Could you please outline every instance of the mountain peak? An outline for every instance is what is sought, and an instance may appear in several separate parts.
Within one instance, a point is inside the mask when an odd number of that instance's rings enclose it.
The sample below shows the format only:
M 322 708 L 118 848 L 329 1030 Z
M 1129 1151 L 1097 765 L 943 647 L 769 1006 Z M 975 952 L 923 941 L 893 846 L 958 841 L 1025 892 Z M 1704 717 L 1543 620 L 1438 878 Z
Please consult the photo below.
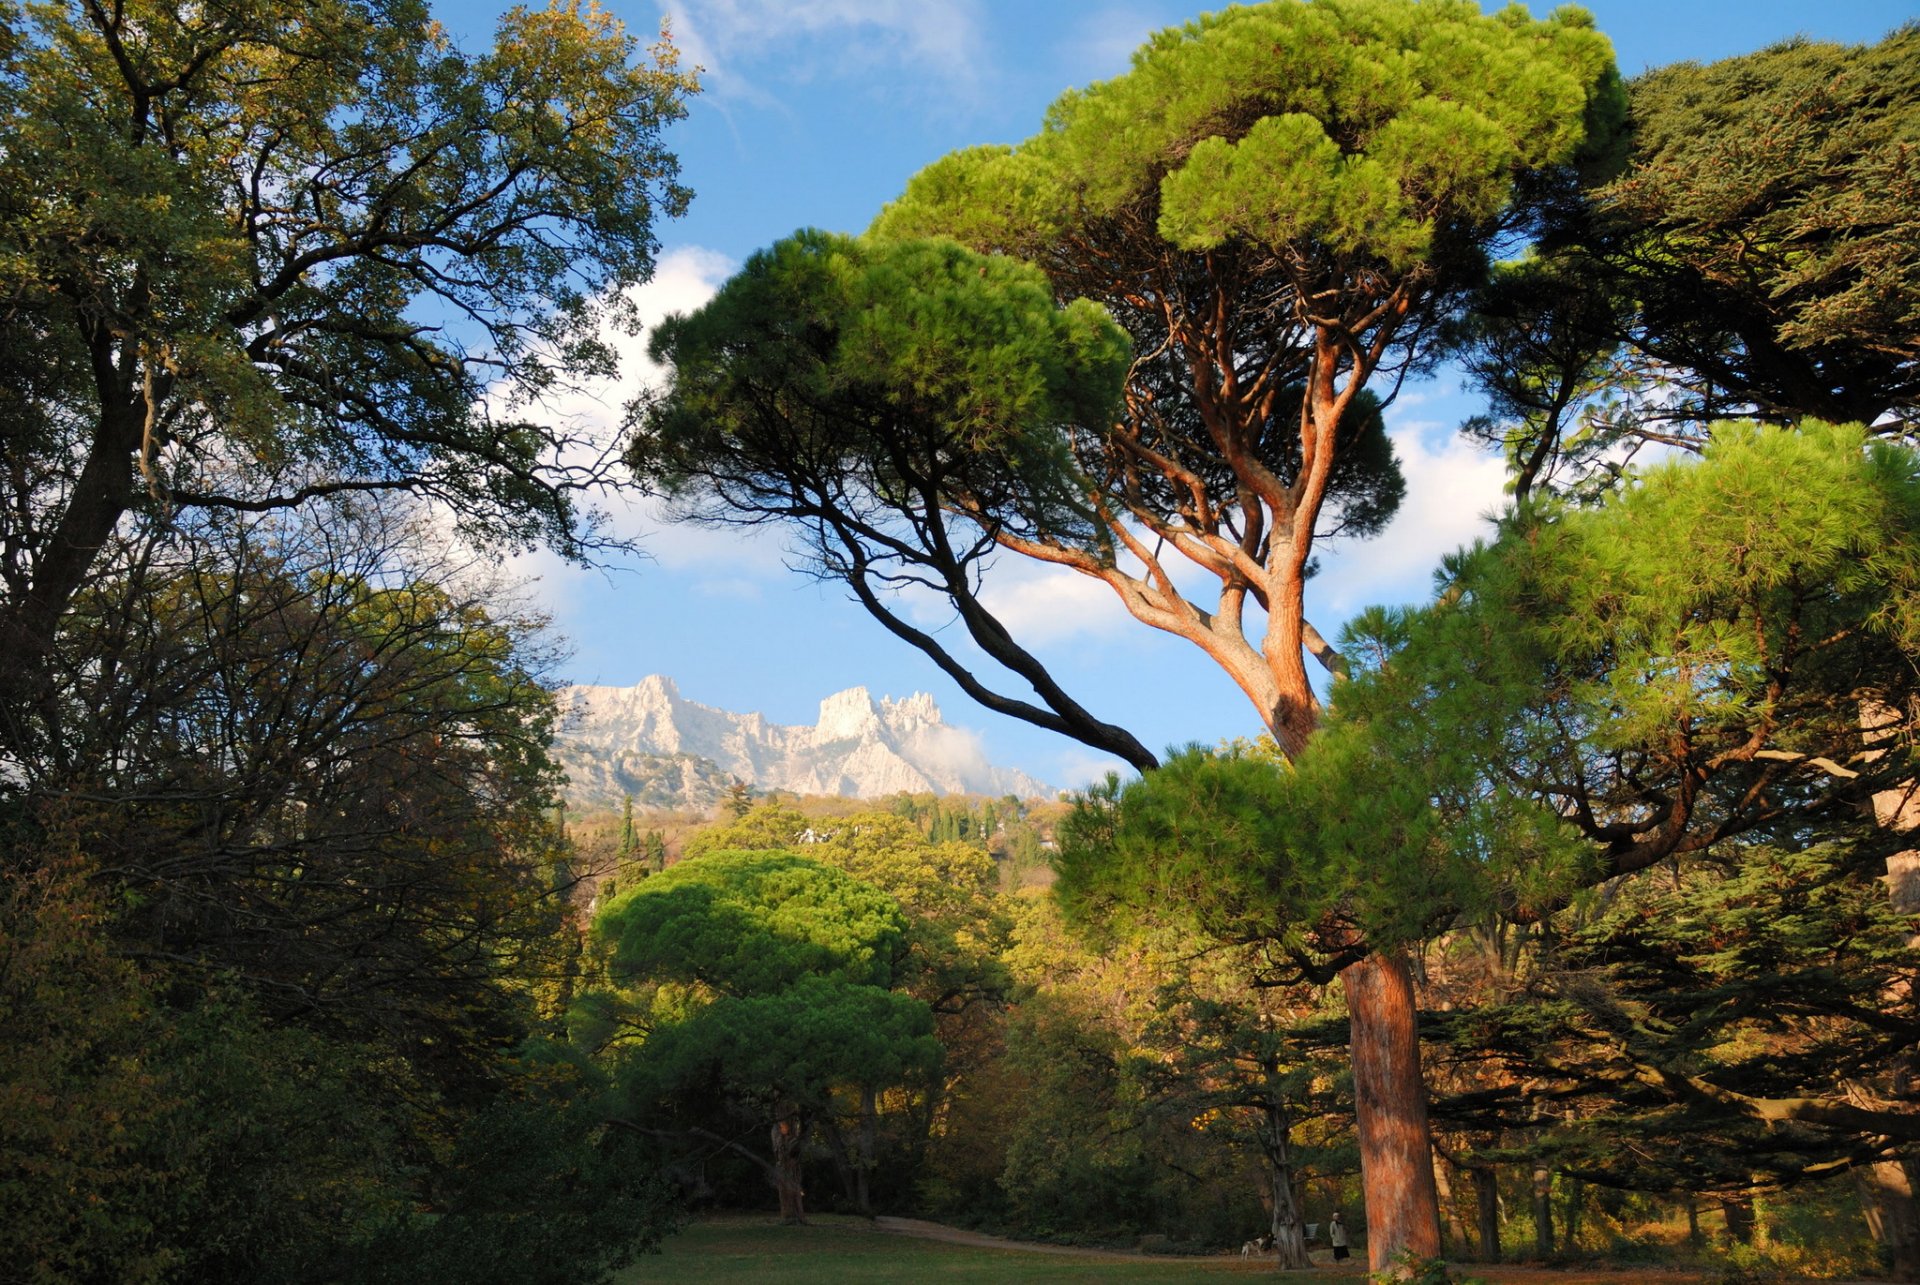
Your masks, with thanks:
M 821 701 L 816 731 L 822 743 L 865 736 L 881 722 L 869 690 L 862 685 L 831 695 Z
M 881 702 L 881 718 L 891 726 L 902 727 L 918 723 L 942 724 L 943 720 L 941 712 L 931 693 L 917 692 L 906 698 L 883 698 Z
M 579 807 L 616 806 L 627 793 L 656 806 L 671 804 L 706 806 L 717 800 L 730 778 L 762 788 L 869 798 L 904 792 L 1008 794 L 1045 798 L 1051 789 L 1023 772 L 995 767 L 987 759 L 975 733 L 945 724 L 931 694 L 877 699 L 862 685 L 823 698 L 815 726 L 781 726 L 756 713 L 738 714 L 685 699 L 671 678 L 652 674 L 633 687 L 579 686 L 564 688 L 556 695 L 563 714 L 554 751 L 571 778 L 567 797 Z

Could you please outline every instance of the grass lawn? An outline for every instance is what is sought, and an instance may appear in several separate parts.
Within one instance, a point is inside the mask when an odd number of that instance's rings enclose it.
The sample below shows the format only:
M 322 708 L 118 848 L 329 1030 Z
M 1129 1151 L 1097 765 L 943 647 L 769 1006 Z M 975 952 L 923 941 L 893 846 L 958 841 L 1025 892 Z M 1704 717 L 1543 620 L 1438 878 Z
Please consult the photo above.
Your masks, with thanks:
M 1141 1261 L 972 1247 L 879 1232 L 857 1219 L 823 1216 L 803 1228 L 784 1226 L 771 1216 L 740 1216 L 700 1220 L 666 1242 L 662 1254 L 648 1257 L 615 1279 L 622 1285 L 637 1285 L 641 1282 L 700 1282 L 778 1280 L 783 1285 L 848 1285 L 853 1282 L 947 1281 L 980 1282 L 1177 1282 L 1235 1277 L 1273 1277 L 1271 1264 L 1230 1257 Z M 1304 1278 L 1316 1281 L 1360 1281 L 1363 1273 L 1325 1271 Z

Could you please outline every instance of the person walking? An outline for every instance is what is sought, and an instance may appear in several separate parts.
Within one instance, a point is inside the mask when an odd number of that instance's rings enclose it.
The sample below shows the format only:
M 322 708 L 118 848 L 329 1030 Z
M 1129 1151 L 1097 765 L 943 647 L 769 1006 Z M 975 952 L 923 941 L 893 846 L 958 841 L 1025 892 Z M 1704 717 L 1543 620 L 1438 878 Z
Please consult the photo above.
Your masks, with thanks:
M 1340 1212 L 1335 1211 L 1331 1216 L 1328 1228 L 1328 1242 L 1332 1248 L 1335 1262 L 1349 1260 L 1350 1254 L 1347 1232 Z

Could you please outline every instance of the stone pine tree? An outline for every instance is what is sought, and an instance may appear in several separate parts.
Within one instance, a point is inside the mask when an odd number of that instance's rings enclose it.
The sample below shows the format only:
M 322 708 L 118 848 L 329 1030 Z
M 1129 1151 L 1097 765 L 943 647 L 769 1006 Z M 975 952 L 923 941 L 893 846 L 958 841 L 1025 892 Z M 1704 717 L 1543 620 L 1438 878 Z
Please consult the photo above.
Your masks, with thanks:
M 1695 890 L 1684 895 L 1621 887 L 1587 928 L 1560 923 L 1551 953 L 1576 972 L 1557 996 L 1553 985 L 1455 1017 L 1478 1066 L 1505 1064 L 1560 1104 L 1597 1103 L 1587 1124 L 1557 1127 L 1556 1148 L 1606 1147 L 1605 1157 L 1575 1162 L 1588 1176 L 1643 1190 L 1744 1190 L 1755 1174 L 1798 1183 L 1854 1165 L 1897 1168 L 1920 1138 L 1902 1057 L 1920 1020 L 1896 962 L 1908 932 L 1877 886 L 1888 849 L 1908 841 L 1871 823 L 1874 797 L 1913 782 L 1911 729 L 1862 726 L 1862 707 L 1908 709 L 1919 694 L 1910 660 L 1920 628 L 1920 502 L 1911 450 L 1870 440 L 1865 429 L 1807 422 L 1797 434 L 1718 424 L 1704 456 L 1649 471 L 1597 509 L 1537 504 L 1514 515 L 1501 542 L 1455 560 L 1445 598 L 1427 609 L 1367 612 L 1348 633 L 1357 678 L 1337 688 L 1331 717 L 1288 773 L 1244 751 L 1185 751 L 1138 782 L 1094 792 L 1062 828 L 1059 894 L 1070 912 L 1110 920 L 1177 909 L 1205 941 L 1263 944 L 1268 971 L 1313 973 L 1344 935 L 1396 943 L 1491 919 L 1532 924 L 1555 917 L 1581 889 L 1663 868 Z M 1484 1116 L 1492 1129 L 1526 1127 L 1532 1092 Z
M 1875 888 L 1911 835 L 1875 826 L 1874 807 L 1913 794 L 1913 652 L 1920 639 L 1920 502 L 1911 450 L 1874 439 L 1869 429 L 1803 420 L 1792 433 L 1750 424 L 1707 424 L 1703 456 L 1649 470 L 1597 509 L 1523 508 L 1500 543 L 1462 560 L 1448 602 L 1416 613 L 1376 613 L 1364 622 L 1368 651 L 1387 660 L 1336 702 L 1367 748 L 1355 763 L 1454 784 L 1427 795 L 1510 800 L 1509 822 L 1529 813 L 1578 845 L 1553 881 L 1520 879 L 1554 866 L 1540 861 L 1495 878 L 1456 843 L 1449 859 L 1499 895 L 1508 916 L 1535 920 L 1556 910 L 1568 890 L 1673 864 L 1678 874 L 1728 887 L 1770 867 L 1795 872 L 1777 897 L 1803 932 L 1838 890 Z M 1818 1158 L 1859 1165 L 1903 1280 L 1920 1274 L 1911 1174 L 1916 1141 L 1910 1071 L 1914 997 L 1901 984 L 1864 1003 L 1822 999 L 1836 988 L 1872 989 L 1869 924 L 1840 916 L 1813 976 L 1797 979 L 1785 944 L 1733 950 L 1734 905 L 1716 939 L 1737 963 L 1765 959 L 1767 1056 L 1689 1062 L 1683 1030 L 1656 1037 L 1658 1020 L 1609 1031 L 1638 1091 L 1720 1114 L 1759 1137 L 1753 1168 L 1813 1172 Z M 1717 1001 L 1737 1014 L 1735 969 L 1719 965 Z M 1811 1028 L 1824 1046 L 1816 1057 L 1797 1052 Z M 1654 942 L 1677 931 L 1672 921 L 1641 930 Z M 1487 828 L 1453 822 L 1452 841 Z
M 978 602 L 976 576 L 989 553 L 1013 552 L 1103 581 L 1140 622 L 1190 640 L 1242 688 L 1286 755 L 1303 750 L 1319 723 L 1308 657 L 1339 673 L 1344 663 L 1303 612 L 1317 539 L 1375 531 L 1392 514 L 1401 486 L 1369 383 L 1391 387 L 1419 362 L 1434 326 L 1484 274 L 1490 245 L 1525 229 L 1541 177 L 1595 157 L 1622 111 L 1610 47 L 1578 9 L 1537 24 L 1516 7 L 1486 18 L 1473 3 L 1339 0 L 1240 7 L 1155 36 L 1126 75 L 1059 99 L 1040 134 L 1018 146 L 963 150 L 923 170 L 844 261 L 897 259 L 928 236 L 1032 263 L 1068 315 L 1099 303 L 1132 347 L 1118 408 L 1059 402 L 1059 363 L 976 390 L 969 377 L 987 363 L 1034 362 L 1038 330 L 1016 345 L 1004 322 L 965 332 L 993 311 L 979 287 L 1005 278 L 999 258 L 932 276 L 869 280 L 892 298 L 852 309 L 833 271 L 767 290 L 772 311 L 745 314 L 725 289 L 708 311 L 658 333 L 653 352 L 675 369 L 672 388 L 637 408 L 633 463 L 693 515 L 716 520 L 788 520 L 814 531 L 820 569 L 843 578 L 892 632 L 922 648 L 984 704 L 1110 750 L 1143 769 L 1157 761 L 1129 735 L 1083 711 Z M 1400 956 L 1353 940 L 1348 970 L 1374 1264 L 1438 1249 L 1409 979 Z M 1035 701 L 991 690 L 939 642 L 891 612 L 877 590 L 913 584 L 947 595 L 972 642 L 1035 693 Z M 894 330 L 869 363 L 854 338 L 881 324 Z M 745 281 L 777 270 L 785 247 L 749 266 Z M 973 308 L 959 326 L 913 322 Z
M 684 861 L 620 897 L 603 910 L 592 929 L 614 983 L 630 990 L 625 1014 L 646 1037 L 623 1044 L 614 1069 L 627 1109 L 621 1123 L 659 1135 L 697 1140 L 701 1151 L 716 1145 L 750 1160 L 766 1173 L 788 1222 L 805 1221 L 801 1147 L 833 1107 L 835 1090 L 851 1088 L 867 1097 L 895 1087 L 922 1087 L 937 1074 L 942 1055 L 930 1006 L 895 989 L 908 923 L 897 902 L 876 887 L 802 855 L 779 851 L 722 851 Z M 769 1144 L 763 1155 L 741 1140 L 763 1128 Z M 605 995 L 597 998 L 600 1011 L 618 1011 Z
M 636 404 L 637 430 L 627 456 L 643 483 L 669 492 L 682 515 L 716 523 L 780 522 L 799 529 L 816 572 L 841 579 L 888 631 L 925 651 L 964 690 L 988 707 L 1098 746 L 1143 769 L 1155 759 L 1131 734 L 1082 709 L 980 602 L 979 576 L 1001 533 L 1095 529 L 1068 458 L 1065 425 L 1092 432 L 1115 412 L 1127 359 L 1126 337 L 1092 304 L 1057 306 L 1041 273 L 1011 260 L 974 255 L 949 242 L 876 242 L 805 230 L 759 253 L 696 314 L 666 319 L 653 335 L 651 352 L 674 371 L 670 390 Z M 917 584 L 950 598 L 969 639 L 996 665 L 1032 690 L 1023 697 L 976 673 L 904 609 L 897 591 Z

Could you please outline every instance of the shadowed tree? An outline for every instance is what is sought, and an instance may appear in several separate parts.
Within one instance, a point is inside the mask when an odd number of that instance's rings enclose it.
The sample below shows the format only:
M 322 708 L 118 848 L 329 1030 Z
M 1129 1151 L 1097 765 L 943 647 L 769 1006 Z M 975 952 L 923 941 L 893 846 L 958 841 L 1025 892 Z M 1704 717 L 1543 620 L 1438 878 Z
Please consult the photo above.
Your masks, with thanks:
M 1507 446 L 1521 492 L 1538 481 L 1588 491 L 1616 480 L 1620 460 L 1650 443 L 1698 449 L 1711 420 L 1741 413 L 1784 424 L 1806 417 L 1877 424 L 1884 432 L 1912 431 L 1920 392 L 1920 172 L 1913 141 L 1920 128 L 1920 28 L 1908 25 L 1874 45 L 1853 47 L 1799 40 L 1706 65 L 1682 63 L 1648 72 L 1629 84 L 1630 163 L 1624 172 L 1585 187 L 1569 183 L 1549 202 L 1540 256 L 1515 265 L 1479 300 L 1465 336 L 1468 364 L 1494 407 L 1468 429 Z
M 532 402 L 564 380 L 611 369 L 602 322 L 632 322 L 621 292 L 652 272 L 656 219 L 680 213 L 689 197 L 659 136 L 695 87 L 663 42 L 643 64 L 617 22 L 592 6 L 510 11 L 487 53 L 460 52 L 419 0 L 308 0 L 200 5 L 75 0 L 0 13 L 0 224 L 10 251 L 0 263 L 0 413 L 7 465 L 0 478 L 1 737 L 26 741 L 28 709 L 47 688 L 41 662 L 101 550 L 129 516 L 162 522 L 185 507 L 261 512 L 340 492 L 406 491 L 440 498 L 469 535 L 510 546 L 542 541 L 576 554 L 591 537 L 576 497 L 602 470 L 577 464 L 584 444 L 528 415 Z
M 943 1081 L 938 1089 L 930 1088 L 908 1121 L 915 1131 L 909 1145 L 920 1150 L 946 1108 L 953 1085 L 978 1069 L 968 1057 L 982 1024 L 991 1021 L 1005 1001 L 1009 982 L 996 952 L 1005 945 L 1007 926 L 993 895 L 998 876 L 992 859 L 978 846 L 955 840 L 934 842 L 909 820 L 891 813 L 867 812 L 811 821 L 778 803 L 767 803 L 738 819 L 694 834 L 685 846 L 688 860 L 721 851 L 802 849 L 809 858 L 853 876 L 894 898 L 907 918 L 894 975 L 893 988 L 927 1004 L 933 1011 L 936 1033 L 946 1051 Z M 881 1120 L 874 1092 L 862 1088 L 850 1146 L 831 1115 L 822 1120 L 837 1154 L 851 1153 L 849 1184 L 857 1209 L 871 1213 L 871 1173 L 876 1169 Z
M 98 880 L 122 898 L 111 928 L 124 953 L 200 985 L 217 978 L 252 995 L 265 1016 L 391 1044 L 455 1080 L 477 1075 L 522 1019 L 500 973 L 546 950 L 557 913 L 549 871 L 558 853 L 547 815 L 560 777 L 546 750 L 553 717 L 540 619 L 521 613 L 392 506 L 333 501 L 324 525 L 284 515 L 209 518 L 123 549 L 67 615 L 48 668 L 57 679 L 44 753 L 22 759 L 0 840 L 8 868 L 29 869 L 44 860 L 44 835 L 62 825 L 85 825 Z

